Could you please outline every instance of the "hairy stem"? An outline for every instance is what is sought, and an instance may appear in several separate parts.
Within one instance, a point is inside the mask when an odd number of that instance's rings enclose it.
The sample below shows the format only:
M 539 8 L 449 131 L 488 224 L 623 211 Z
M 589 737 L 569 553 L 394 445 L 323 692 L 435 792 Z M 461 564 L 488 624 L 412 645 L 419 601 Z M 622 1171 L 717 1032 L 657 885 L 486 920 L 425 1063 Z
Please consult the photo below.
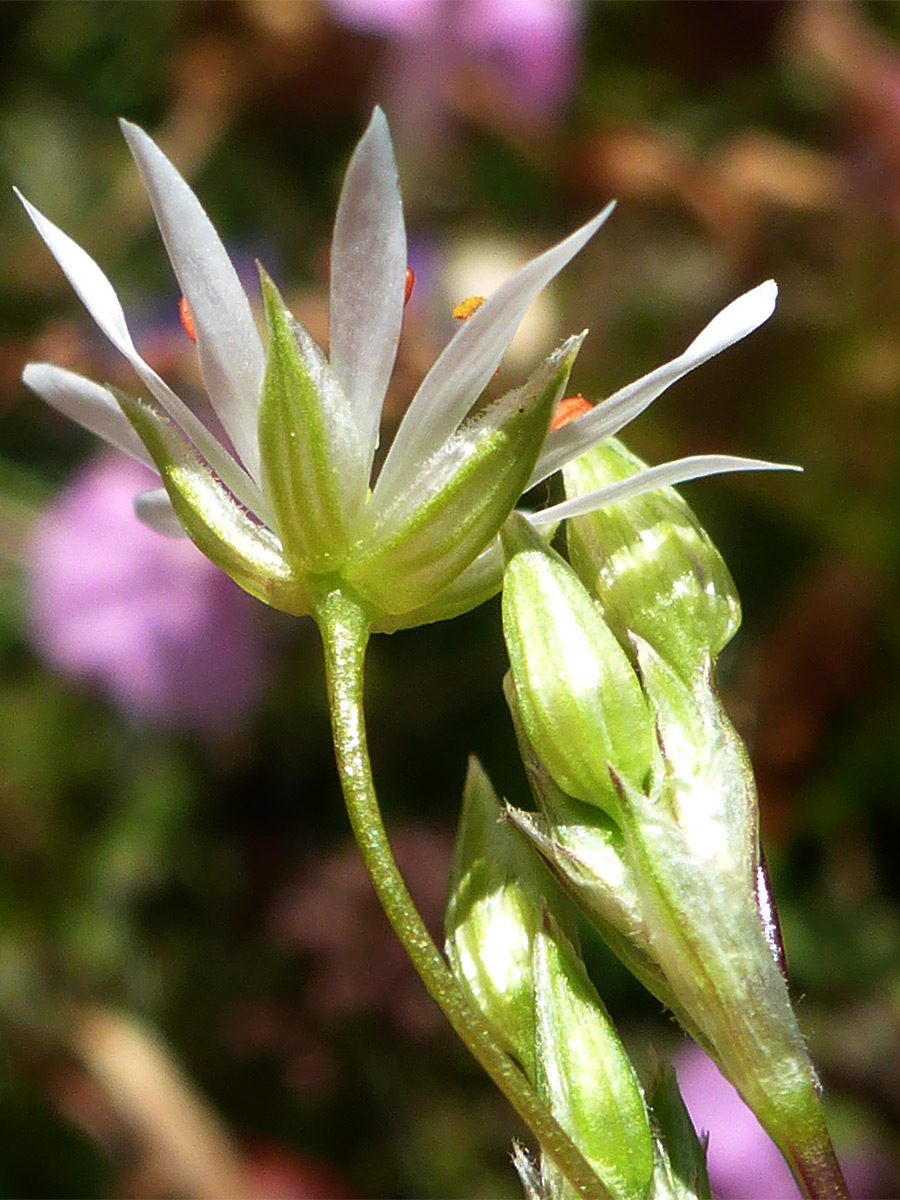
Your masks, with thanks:
M 369 631 L 365 614 L 354 598 L 338 587 L 322 595 L 315 614 L 323 641 L 332 729 L 340 780 L 353 833 L 384 911 L 427 989 L 466 1046 L 536 1136 L 542 1148 L 585 1200 L 610 1200 L 608 1191 L 542 1101 L 523 1073 L 496 1042 L 487 1024 L 465 997 L 417 911 L 393 857 L 377 801 L 367 748 L 363 704 L 363 665 Z

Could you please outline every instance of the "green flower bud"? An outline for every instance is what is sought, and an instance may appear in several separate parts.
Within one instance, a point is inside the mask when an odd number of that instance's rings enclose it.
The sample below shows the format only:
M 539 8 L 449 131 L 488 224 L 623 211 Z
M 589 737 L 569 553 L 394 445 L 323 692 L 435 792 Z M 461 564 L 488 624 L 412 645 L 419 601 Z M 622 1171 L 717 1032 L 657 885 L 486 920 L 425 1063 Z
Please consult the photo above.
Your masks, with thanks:
M 502 1044 L 517 1058 L 530 1078 L 535 1078 L 535 1027 L 532 946 L 548 907 L 575 933 L 574 911 L 538 857 L 504 817 L 495 793 L 481 765 L 473 757 L 469 765 L 452 868 L 448 904 L 445 916 L 445 949 L 452 969 L 469 997 L 489 1021 Z
M 652 719 L 632 665 L 575 573 L 522 518 L 513 517 L 504 529 L 503 540 L 507 561 L 503 594 L 503 624 L 517 700 L 524 728 L 539 758 L 562 790 L 617 817 L 620 807 L 615 775 L 629 780 L 636 788 L 644 785 L 654 757 L 655 740 Z
M 565 794 L 559 789 L 531 746 L 520 717 L 514 691 L 508 678 L 505 691 L 515 726 L 520 750 L 539 813 L 507 808 L 507 817 L 544 858 L 554 877 L 629 970 L 664 1005 L 677 1014 L 684 1028 L 704 1046 L 705 1038 L 682 1009 L 654 952 L 651 935 L 644 913 L 644 904 L 630 859 L 625 836 L 619 825 L 604 813 Z
M 563 578 L 560 563 L 531 572 L 508 608 L 517 616 L 507 632 L 520 737 L 541 814 L 511 816 L 544 855 L 554 874 L 626 964 L 675 1014 L 683 1026 L 711 1054 L 785 1154 L 798 1177 L 840 1180 L 823 1122 L 816 1078 L 794 1015 L 779 961 L 774 956 L 756 893 L 760 864 L 755 786 L 746 751 L 728 719 L 712 683 L 712 660 L 730 630 L 737 608 L 717 599 L 719 586 L 699 587 L 703 568 L 718 559 L 697 554 L 688 569 L 681 536 L 669 541 L 661 527 L 629 532 L 629 551 L 595 576 L 600 606 L 617 621 L 624 646 L 599 622 L 626 662 L 634 663 L 633 677 L 657 748 L 640 780 L 616 763 L 607 714 L 593 716 L 579 689 L 576 654 L 567 660 L 571 631 L 598 622 L 596 607 L 589 618 L 563 588 L 537 587 L 530 576 Z M 565 755 L 562 731 L 572 727 L 581 765 L 592 740 L 602 748 L 616 792 L 616 805 L 604 804 L 606 820 L 584 810 L 586 772 L 579 773 Z M 550 563 L 551 553 L 523 549 L 510 561 L 509 580 L 517 561 Z M 688 635 L 667 630 L 667 623 L 687 622 L 692 611 L 701 614 Z M 554 693 L 553 671 L 562 678 L 560 698 Z M 567 711 L 567 691 L 577 698 Z M 594 669 L 586 648 L 580 656 Z
M 624 1200 L 644 1200 L 653 1174 L 653 1143 L 646 1106 L 640 1084 L 609 1017 L 582 964 L 562 934 L 548 923 L 537 935 L 534 945 L 534 976 L 538 1054 L 538 1088 L 557 1120 L 589 1161 L 612 1196 Z M 545 1160 L 544 1173 L 556 1174 L 552 1164 Z M 557 1187 L 550 1194 L 561 1194 Z
M 687 682 L 710 658 L 713 662 L 740 625 L 740 605 L 730 573 L 715 546 L 683 498 L 670 486 L 640 494 L 568 521 L 567 531 L 569 555 L 576 572 L 600 603 L 605 619 L 623 646 L 628 646 L 628 631 L 643 637 Z M 563 471 L 567 496 L 574 498 L 635 475 L 646 465 L 615 439 L 607 440 L 567 465 Z

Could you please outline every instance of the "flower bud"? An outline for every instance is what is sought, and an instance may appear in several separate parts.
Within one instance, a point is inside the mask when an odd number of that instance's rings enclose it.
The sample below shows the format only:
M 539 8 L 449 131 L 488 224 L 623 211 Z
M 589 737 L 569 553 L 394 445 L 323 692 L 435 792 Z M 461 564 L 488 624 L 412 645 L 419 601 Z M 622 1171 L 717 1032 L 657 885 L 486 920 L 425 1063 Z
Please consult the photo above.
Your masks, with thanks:
M 642 1089 L 606 1010 L 577 955 L 562 934 L 548 920 L 534 941 L 534 978 L 538 1056 L 538 1088 L 554 1115 L 598 1174 L 611 1196 L 624 1200 L 645 1198 L 653 1171 L 653 1142 Z M 544 1173 L 554 1173 L 553 1165 L 545 1158 Z
M 451 967 L 473 1003 L 487 1018 L 504 1047 L 517 1058 L 531 1079 L 535 1076 L 535 1023 L 531 949 L 548 907 L 575 932 L 574 910 L 555 884 L 541 860 L 505 818 L 491 783 L 477 759 L 471 758 L 467 774 L 445 918 L 445 948 Z
M 740 624 L 740 606 L 731 576 L 715 546 L 683 498 L 670 486 L 643 493 L 570 520 L 567 529 L 569 555 L 576 572 L 599 602 L 606 620 L 622 645 L 626 645 L 628 631 L 639 634 L 687 681 L 710 659 L 714 661 Z M 646 465 L 616 440 L 610 438 L 567 465 L 564 470 L 566 493 L 571 499 L 635 475 Z
M 688 511 L 663 505 L 633 521 L 614 521 L 615 506 L 571 546 L 599 599 L 594 606 L 572 587 L 567 568 L 545 548 L 523 545 L 508 563 L 504 610 L 521 744 L 541 813 L 511 815 L 610 946 L 713 1057 L 790 1161 L 798 1177 L 840 1180 L 824 1127 L 816 1080 L 758 902 L 757 889 L 760 863 L 755 786 L 748 757 L 712 685 L 712 662 L 737 622 L 737 607 L 722 562 Z M 583 679 L 602 670 L 615 673 L 620 698 L 629 685 L 638 693 L 631 712 L 644 712 L 643 721 L 632 721 L 637 746 L 649 726 L 656 754 L 644 750 L 645 771 L 627 770 L 621 748 L 628 725 L 611 719 L 601 705 L 592 710 Z M 596 801 L 597 762 L 590 749 L 601 748 L 616 795 L 598 805 L 612 821 L 601 821 L 578 801 Z M 613 646 L 602 669 L 592 659 L 603 636 Z
M 645 784 L 654 756 L 654 725 L 634 669 L 594 603 L 573 571 L 522 518 L 512 517 L 504 529 L 503 540 L 507 563 L 503 594 L 503 625 L 522 724 L 538 756 L 561 790 L 616 817 L 620 807 L 615 777 L 622 777 L 638 788 Z

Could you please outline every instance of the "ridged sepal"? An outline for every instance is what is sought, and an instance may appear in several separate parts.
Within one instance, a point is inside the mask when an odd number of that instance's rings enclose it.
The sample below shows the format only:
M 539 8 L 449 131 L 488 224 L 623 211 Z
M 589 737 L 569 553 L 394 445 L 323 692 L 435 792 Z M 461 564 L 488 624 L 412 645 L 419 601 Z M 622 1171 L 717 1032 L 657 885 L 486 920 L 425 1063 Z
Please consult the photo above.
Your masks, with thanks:
M 122 409 L 149 453 L 161 477 L 175 512 L 185 531 L 201 551 L 245 590 L 268 605 L 296 615 L 305 615 L 310 611 L 308 593 L 302 576 L 297 576 L 286 561 L 277 539 L 268 529 L 254 521 L 234 498 L 174 422 L 157 409 L 116 389 L 111 389 Z
M 463 424 L 454 436 L 411 477 L 397 498 L 375 516 L 370 526 L 363 525 L 348 571 L 350 582 L 377 610 L 398 616 L 427 605 L 453 583 L 492 541 L 518 501 L 532 471 L 582 338 L 571 338 L 542 364 L 527 382 Z
M 346 557 L 349 527 L 364 499 L 366 480 L 358 431 L 349 403 L 320 350 L 286 308 L 273 282 L 260 270 L 269 338 L 266 365 L 259 410 L 259 440 L 264 488 L 288 559 L 301 569 L 323 574 L 340 568 Z

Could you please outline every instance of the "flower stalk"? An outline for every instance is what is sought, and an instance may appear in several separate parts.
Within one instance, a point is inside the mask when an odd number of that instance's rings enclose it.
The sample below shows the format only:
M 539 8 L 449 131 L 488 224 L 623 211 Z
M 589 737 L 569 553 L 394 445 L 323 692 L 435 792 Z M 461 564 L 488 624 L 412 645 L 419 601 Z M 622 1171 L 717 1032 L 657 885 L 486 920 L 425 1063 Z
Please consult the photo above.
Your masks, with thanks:
M 364 661 L 370 630 L 364 606 L 345 587 L 323 587 L 314 603 L 314 614 L 321 634 L 325 656 L 328 699 L 338 770 L 351 828 L 378 897 L 393 928 L 428 991 L 466 1046 L 538 1139 L 543 1150 L 583 1200 L 609 1200 L 609 1192 L 542 1101 L 524 1074 L 497 1042 L 487 1023 L 467 1000 L 421 918 L 395 862 L 381 816 L 368 755 L 363 702 Z

